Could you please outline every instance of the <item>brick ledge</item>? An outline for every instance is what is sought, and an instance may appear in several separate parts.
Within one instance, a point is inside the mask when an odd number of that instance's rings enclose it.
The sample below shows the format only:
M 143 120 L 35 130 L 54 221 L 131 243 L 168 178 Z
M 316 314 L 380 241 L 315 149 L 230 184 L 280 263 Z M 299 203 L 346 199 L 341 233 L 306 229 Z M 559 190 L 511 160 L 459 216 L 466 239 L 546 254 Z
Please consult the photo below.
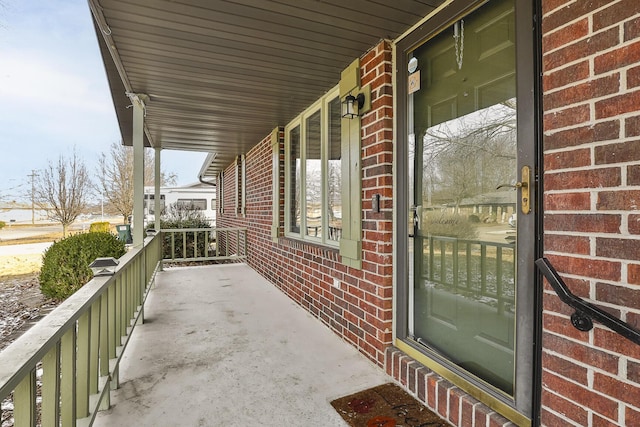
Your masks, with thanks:
M 391 346 L 385 350 L 385 372 L 390 376 L 411 394 L 431 410 L 437 413 L 447 421 L 457 427 L 467 427 L 471 426 L 478 427 L 517 427 L 515 424 L 466 393 L 456 386 L 395 347 Z

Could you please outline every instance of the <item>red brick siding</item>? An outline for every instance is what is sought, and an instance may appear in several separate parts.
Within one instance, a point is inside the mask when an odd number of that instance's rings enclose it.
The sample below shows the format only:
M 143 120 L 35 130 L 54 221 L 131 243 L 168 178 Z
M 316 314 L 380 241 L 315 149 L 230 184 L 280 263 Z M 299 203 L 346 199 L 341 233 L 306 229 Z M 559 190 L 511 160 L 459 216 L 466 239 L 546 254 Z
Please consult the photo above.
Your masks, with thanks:
M 542 0 L 543 53 L 544 165 L 544 251 L 565 279 L 574 293 L 594 301 L 611 313 L 633 323 L 640 319 L 640 228 L 636 212 L 640 205 L 640 139 L 640 68 L 640 2 L 633 0 L 592 0 L 588 1 Z M 572 327 L 569 318 L 572 312 L 545 285 L 543 307 L 543 387 L 541 421 L 543 425 L 636 425 L 640 411 L 640 385 L 637 373 L 640 360 L 640 348 L 598 324 L 592 332 L 581 332 Z

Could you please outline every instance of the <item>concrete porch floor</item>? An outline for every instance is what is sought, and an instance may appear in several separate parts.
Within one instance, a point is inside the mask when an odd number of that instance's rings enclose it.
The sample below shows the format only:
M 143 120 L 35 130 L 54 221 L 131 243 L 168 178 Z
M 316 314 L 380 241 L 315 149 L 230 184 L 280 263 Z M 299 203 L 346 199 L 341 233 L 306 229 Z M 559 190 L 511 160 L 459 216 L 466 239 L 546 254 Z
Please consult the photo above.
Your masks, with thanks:
M 347 425 L 329 404 L 332 400 L 391 380 L 383 371 L 338 337 L 244 263 L 213 266 L 172 268 L 160 273 L 145 306 L 145 323 L 136 327 L 120 367 L 120 388 L 112 394 L 111 409 L 99 413 L 94 426 L 338 426 Z

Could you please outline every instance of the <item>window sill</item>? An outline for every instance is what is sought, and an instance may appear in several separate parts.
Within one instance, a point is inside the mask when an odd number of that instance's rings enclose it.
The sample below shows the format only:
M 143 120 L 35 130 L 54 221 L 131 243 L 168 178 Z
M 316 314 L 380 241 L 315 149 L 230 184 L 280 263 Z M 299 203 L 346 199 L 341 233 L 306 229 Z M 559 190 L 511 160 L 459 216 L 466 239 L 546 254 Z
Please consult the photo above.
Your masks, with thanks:
M 337 261 L 340 256 L 339 253 L 339 246 L 329 245 L 290 236 L 278 237 L 278 244 L 287 248 L 300 250 L 306 253 L 331 259 Z

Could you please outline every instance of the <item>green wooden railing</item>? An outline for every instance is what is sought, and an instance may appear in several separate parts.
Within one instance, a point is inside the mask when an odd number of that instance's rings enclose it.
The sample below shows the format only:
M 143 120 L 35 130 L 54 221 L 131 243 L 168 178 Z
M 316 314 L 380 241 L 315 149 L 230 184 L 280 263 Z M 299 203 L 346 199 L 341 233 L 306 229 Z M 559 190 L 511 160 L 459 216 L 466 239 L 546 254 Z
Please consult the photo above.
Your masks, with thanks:
M 423 246 L 422 265 L 419 265 L 421 277 L 428 282 L 444 286 L 451 291 L 480 298 L 484 297 L 495 299 L 498 303 L 498 309 L 502 310 L 505 304 L 515 304 L 515 242 L 499 243 L 475 240 L 469 240 L 440 236 L 420 237 Z
M 197 261 L 232 260 L 244 260 L 247 256 L 247 228 L 180 228 L 178 229 L 162 229 L 161 233 L 163 241 L 163 260 L 174 262 Z
M 91 426 L 98 411 L 110 407 L 110 390 L 118 388 L 119 364 L 134 327 L 143 320 L 144 302 L 158 270 L 161 253 L 161 240 L 159 236 L 146 238 L 142 248 L 134 248 L 121 258 L 117 271 L 113 276 L 95 277 L 0 353 L 0 401 L 12 397 L 14 422 L 16 427 L 40 425 L 44 426 Z

